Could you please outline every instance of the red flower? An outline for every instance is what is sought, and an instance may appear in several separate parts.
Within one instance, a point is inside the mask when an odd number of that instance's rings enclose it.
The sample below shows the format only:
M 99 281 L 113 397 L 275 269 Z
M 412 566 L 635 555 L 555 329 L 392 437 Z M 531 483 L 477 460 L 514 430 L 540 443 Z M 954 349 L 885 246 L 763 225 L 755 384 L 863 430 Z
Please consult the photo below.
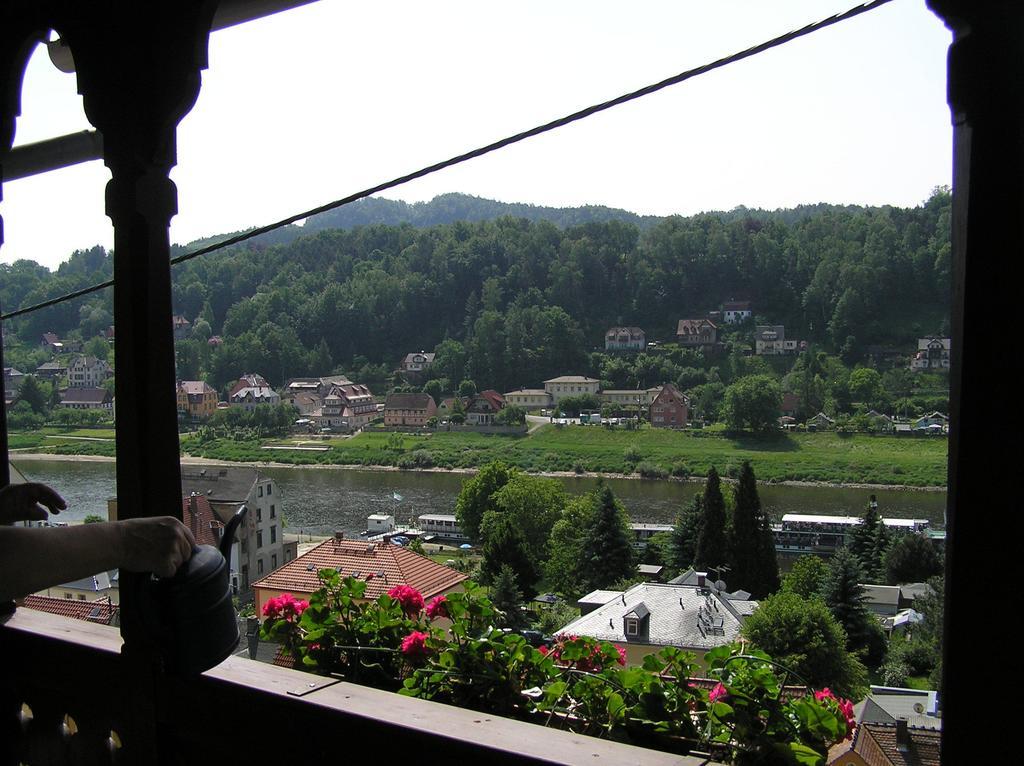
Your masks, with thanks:
M 543 656 L 547 656 L 549 653 L 549 647 L 546 645 L 541 645 L 538 649 L 538 650 Z
M 856 725 L 856 721 L 852 702 L 848 699 L 837 697 L 827 686 L 824 689 L 814 692 L 815 700 L 829 707 L 833 705 L 844 718 L 845 720 L 847 731 L 845 739 L 851 739 Z
M 302 614 L 309 605 L 309 601 L 296 599 L 289 593 L 285 593 L 278 597 L 269 599 L 264 606 L 263 612 L 264 616 L 274 619 L 284 618 L 290 622 Z
M 720 681 L 712 689 L 709 693 L 709 701 L 713 703 L 719 699 L 728 696 L 728 690 Z
M 415 589 L 407 585 L 397 585 L 388 591 L 388 595 L 399 602 L 403 612 L 408 618 L 417 615 L 424 607 L 424 600 L 421 594 Z
M 617 651 L 619 656 L 617 660 L 618 664 L 625 666 L 626 662 L 626 652 L 624 648 L 620 646 L 616 645 L 615 647 Z
M 426 608 L 426 616 L 430 621 L 438 617 L 442 617 L 446 618 L 450 617 L 446 598 L 443 594 L 433 598 Z
M 404 655 L 412 661 L 422 661 L 427 655 L 426 639 L 428 638 L 428 634 L 418 631 L 413 631 L 402 640 L 401 650 Z

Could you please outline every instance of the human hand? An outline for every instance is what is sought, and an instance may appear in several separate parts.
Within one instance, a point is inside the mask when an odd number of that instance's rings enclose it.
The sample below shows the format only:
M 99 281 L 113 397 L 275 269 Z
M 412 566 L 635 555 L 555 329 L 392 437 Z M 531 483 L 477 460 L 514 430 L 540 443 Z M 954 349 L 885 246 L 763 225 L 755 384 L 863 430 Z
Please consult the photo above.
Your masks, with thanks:
M 117 522 L 121 532 L 121 545 L 120 566 L 128 571 L 151 572 L 160 577 L 171 577 L 191 555 L 195 540 L 190 530 L 174 517 L 157 517 L 128 519 Z
M 17 521 L 34 520 L 44 520 L 48 518 L 49 513 L 58 513 L 67 507 L 63 498 L 51 488 L 41 483 L 26 483 L 9 485 L 0 490 L 0 524 L 9 525 Z

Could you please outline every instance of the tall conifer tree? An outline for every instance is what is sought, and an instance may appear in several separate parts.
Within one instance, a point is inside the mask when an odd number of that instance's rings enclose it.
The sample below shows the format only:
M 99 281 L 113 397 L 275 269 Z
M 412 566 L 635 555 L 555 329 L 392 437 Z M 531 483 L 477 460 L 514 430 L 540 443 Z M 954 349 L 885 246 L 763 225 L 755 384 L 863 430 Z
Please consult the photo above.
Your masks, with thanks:
M 747 590 L 756 598 L 762 598 L 778 590 L 780 582 L 774 540 L 768 520 L 762 509 L 756 486 L 756 478 L 749 462 L 745 461 L 742 467 L 736 492 L 730 543 L 731 565 L 728 582 L 730 588 Z
M 694 566 L 701 568 L 716 568 L 728 562 L 728 547 L 726 533 L 726 509 L 719 476 L 717 470 L 712 466 L 709 470 L 702 500 L 703 514 L 700 532 L 698 538 Z
M 602 484 L 597 491 L 596 506 L 589 525 L 584 533 L 581 545 L 579 572 L 581 583 L 587 590 L 600 589 L 634 574 L 634 554 L 627 516 L 609 486 Z

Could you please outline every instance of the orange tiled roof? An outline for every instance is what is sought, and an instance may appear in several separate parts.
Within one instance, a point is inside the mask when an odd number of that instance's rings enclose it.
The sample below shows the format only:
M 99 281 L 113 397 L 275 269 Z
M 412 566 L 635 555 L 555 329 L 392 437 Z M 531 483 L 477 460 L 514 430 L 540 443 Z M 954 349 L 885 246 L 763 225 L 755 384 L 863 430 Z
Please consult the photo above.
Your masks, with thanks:
M 194 494 L 183 498 L 183 521 L 193 534 L 197 545 L 210 545 L 218 548 L 220 542 L 220 534 L 218 530 L 224 526 L 215 514 L 207 498 L 202 495 Z
M 897 746 L 896 726 L 890 724 L 872 723 L 861 723 L 857 728 L 852 742 L 838 744 L 831 749 L 827 762 L 831 764 L 838 761 L 849 752 L 855 752 L 868 766 L 940 766 L 941 731 L 908 726 L 909 747 L 902 753 Z
M 109 598 L 103 598 L 92 601 L 75 600 L 36 595 L 30 595 L 18 600 L 19 606 L 62 616 L 108 625 L 112 623 L 118 611 L 118 606 L 111 603 Z
M 397 585 L 404 584 L 413 587 L 428 599 L 446 591 L 467 579 L 466 575 L 404 548 L 390 543 L 373 543 L 350 540 L 329 539 L 264 577 L 253 583 L 253 587 L 308 595 L 319 589 L 318 569 L 335 568 L 344 576 L 356 576 L 367 582 L 366 599 L 375 599 Z

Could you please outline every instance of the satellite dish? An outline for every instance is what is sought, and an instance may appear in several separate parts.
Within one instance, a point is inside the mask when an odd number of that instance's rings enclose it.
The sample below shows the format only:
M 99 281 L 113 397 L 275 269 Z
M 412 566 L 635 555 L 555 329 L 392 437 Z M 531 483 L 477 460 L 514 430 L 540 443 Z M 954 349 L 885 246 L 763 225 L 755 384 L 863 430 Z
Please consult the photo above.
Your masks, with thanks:
M 920 702 L 916 702 L 913 706 L 913 710 L 918 714 L 924 714 L 925 710 L 924 705 Z
M 715 580 L 714 586 L 717 590 L 721 592 L 725 592 L 727 588 L 727 585 L 725 581 L 721 579 Z

